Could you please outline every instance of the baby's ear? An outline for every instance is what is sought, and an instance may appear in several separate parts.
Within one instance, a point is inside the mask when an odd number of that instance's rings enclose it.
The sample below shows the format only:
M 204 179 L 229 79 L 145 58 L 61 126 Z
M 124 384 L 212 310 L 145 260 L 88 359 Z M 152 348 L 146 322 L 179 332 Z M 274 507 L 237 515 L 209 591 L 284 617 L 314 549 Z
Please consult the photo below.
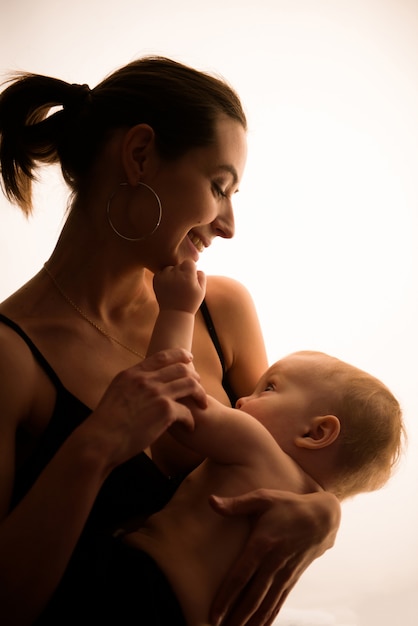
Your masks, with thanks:
M 334 415 L 325 415 L 323 416 L 317 416 L 311 419 L 308 427 L 309 429 L 305 434 L 296 438 L 295 441 L 296 446 L 308 449 L 317 449 L 326 447 L 330 445 L 338 438 L 340 431 L 340 420 Z

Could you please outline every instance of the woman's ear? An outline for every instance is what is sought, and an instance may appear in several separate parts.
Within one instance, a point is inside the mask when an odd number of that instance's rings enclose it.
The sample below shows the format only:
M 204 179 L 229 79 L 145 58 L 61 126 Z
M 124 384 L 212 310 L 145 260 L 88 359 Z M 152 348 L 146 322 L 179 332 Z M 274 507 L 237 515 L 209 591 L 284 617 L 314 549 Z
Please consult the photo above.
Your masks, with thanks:
M 153 128 L 147 124 L 139 124 L 130 128 L 125 135 L 122 145 L 122 162 L 126 177 L 126 182 L 134 186 L 140 181 L 143 176 L 145 171 L 148 166 L 150 158 L 155 149 L 155 134 Z
M 340 431 L 340 420 L 334 415 L 326 415 L 324 416 L 317 416 L 311 419 L 309 426 L 309 430 L 304 435 L 296 437 L 295 442 L 297 447 L 309 449 L 317 449 L 326 447 L 330 445 L 338 438 Z

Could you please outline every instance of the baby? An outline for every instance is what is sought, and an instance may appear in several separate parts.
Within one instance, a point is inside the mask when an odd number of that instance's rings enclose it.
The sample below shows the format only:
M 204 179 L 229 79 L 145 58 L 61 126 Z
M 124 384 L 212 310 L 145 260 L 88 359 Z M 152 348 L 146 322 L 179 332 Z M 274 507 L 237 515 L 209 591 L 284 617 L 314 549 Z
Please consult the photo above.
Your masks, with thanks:
M 240 552 L 250 532 L 251 520 L 246 517 L 225 517 L 216 513 L 209 503 L 213 495 L 232 496 L 260 488 L 305 493 L 328 490 L 342 500 L 359 493 L 378 489 L 386 483 L 400 454 L 403 432 L 401 409 L 396 399 L 380 381 L 357 368 L 320 352 L 303 351 L 291 354 L 273 364 L 262 377 L 251 395 L 240 399 L 234 408 L 227 407 L 208 396 L 207 408 L 203 409 L 186 400 L 194 419 L 194 430 L 176 422 L 169 430 L 171 436 L 206 459 L 182 483 L 172 499 L 161 511 L 150 517 L 142 527 L 124 537 L 126 543 L 147 553 L 163 572 L 179 602 L 188 626 L 198 626 L 209 623 L 209 609 L 218 587 Z M 160 312 L 149 347 L 149 354 L 162 349 L 180 346 L 190 350 L 195 316 L 205 292 L 205 276 L 189 261 L 178 266 L 167 268 L 155 276 L 154 287 L 159 302 Z M 151 452 L 158 449 L 157 441 Z

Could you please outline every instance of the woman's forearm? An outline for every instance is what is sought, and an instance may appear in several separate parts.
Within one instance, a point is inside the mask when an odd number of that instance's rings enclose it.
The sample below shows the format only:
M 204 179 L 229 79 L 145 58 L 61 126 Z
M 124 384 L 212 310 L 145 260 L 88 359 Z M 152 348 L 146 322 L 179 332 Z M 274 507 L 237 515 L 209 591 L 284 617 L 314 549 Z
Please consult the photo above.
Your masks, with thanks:
M 0 623 L 10 626 L 29 626 L 44 608 L 60 580 L 82 531 L 97 494 L 107 474 L 107 470 L 100 450 L 80 432 L 76 431 L 63 445 L 25 497 L 0 525 Z

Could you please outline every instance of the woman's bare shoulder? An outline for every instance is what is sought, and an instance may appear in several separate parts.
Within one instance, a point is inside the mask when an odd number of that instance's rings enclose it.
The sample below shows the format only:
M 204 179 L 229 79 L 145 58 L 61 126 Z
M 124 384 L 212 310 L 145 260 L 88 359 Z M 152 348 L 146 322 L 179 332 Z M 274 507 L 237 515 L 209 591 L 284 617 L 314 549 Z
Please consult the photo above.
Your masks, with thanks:
M 216 316 L 216 310 L 223 310 L 226 306 L 231 314 L 234 311 L 243 313 L 247 310 L 252 314 L 255 310 L 254 301 L 247 287 L 237 280 L 229 277 L 216 275 L 207 276 L 206 300 L 211 312 Z
M 19 422 L 25 418 L 30 412 L 36 387 L 37 373 L 38 369 L 32 353 L 28 346 L 19 334 L 13 329 L 0 320 L 0 409 L 2 417 L 8 415 L 13 420 Z
M 226 297 L 228 297 L 229 293 L 250 297 L 250 293 L 246 286 L 242 283 L 236 279 L 227 276 L 219 275 L 207 275 L 207 287 L 210 293 L 221 294 Z
M 244 285 L 237 280 L 221 276 L 208 276 L 207 281 L 206 301 L 215 327 L 223 349 L 229 381 L 237 396 L 246 395 L 251 392 L 262 373 L 267 367 L 267 358 L 262 331 L 255 304 L 249 291 Z

